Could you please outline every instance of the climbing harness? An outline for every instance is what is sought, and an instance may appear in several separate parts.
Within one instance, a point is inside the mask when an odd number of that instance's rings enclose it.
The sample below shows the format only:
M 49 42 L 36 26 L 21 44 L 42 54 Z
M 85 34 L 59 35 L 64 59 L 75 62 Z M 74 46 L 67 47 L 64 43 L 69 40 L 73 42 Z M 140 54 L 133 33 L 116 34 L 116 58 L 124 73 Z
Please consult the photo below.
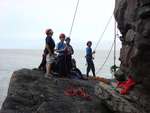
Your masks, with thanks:
M 115 65 L 114 65 L 110 67 L 110 70 L 113 75 L 119 67 Z

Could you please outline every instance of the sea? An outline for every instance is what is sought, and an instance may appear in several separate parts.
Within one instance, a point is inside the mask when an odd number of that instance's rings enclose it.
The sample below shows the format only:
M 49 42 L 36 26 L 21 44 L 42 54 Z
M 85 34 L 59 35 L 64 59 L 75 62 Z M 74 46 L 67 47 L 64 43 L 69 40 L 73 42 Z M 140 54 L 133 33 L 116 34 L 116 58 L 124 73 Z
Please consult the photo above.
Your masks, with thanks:
M 41 61 L 43 51 L 41 50 L 35 50 L 17 49 L 0 49 L 0 109 L 2 105 L 2 104 L 6 98 L 10 80 L 11 77 L 13 72 L 20 69 L 25 68 L 31 69 L 36 68 L 37 68 Z M 113 77 L 110 71 L 110 67 L 114 64 L 114 55 L 113 50 L 111 53 L 106 63 L 104 63 L 106 59 L 106 57 L 108 57 L 109 50 L 96 50 L 96 54 L 94 56 L 94 60 L 96 71 L 96 76 L 98 76 L 107 78 L 111 78 Z M 83 74 L 86 72 L 86 68 L 85 51 L 83 50 L 75 50 L 75 54 L 74 52 L 73 58 L 75 58 L 77 65 L 78 69 L 79 68 Z M 119 50 L 117 50 L 116 53 L 116 65 L 119 65 L 120 63 L 118 59 L 119 59 Z M 91 75 L 93 74 L 91 73 L 90 73 Z

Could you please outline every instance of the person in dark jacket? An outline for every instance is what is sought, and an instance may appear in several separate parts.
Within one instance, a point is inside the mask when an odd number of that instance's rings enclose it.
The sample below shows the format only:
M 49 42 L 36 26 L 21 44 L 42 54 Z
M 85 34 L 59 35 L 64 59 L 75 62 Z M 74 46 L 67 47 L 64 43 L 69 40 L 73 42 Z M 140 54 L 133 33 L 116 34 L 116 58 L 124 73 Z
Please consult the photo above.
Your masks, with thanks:
M 38 68 L 40 70 L 46 72 L 46 57 L 49 53 L 47 48 L 46 47 L 46 43 L 45 46 L 42 56 L 42 60 Z M 45 32 L 45 34 L 47 35 L 46 39 L 49 35 L 50 32 L 51 36 L 53 34 L 51 29 L 47 29 Z
M 47 66 L 46 71 L 47 76 L 50 77 L 52 76 L 51 71 L 52 73 L 52 64 L 54 63 L 55 57 L 54 53 L 55 43 L 52 37 L 53 33 L 52 29 L 48 29 L 46 32 L 47 37 L 46 37 L 45 41 L 46 45 L 46 51 L 48 52 L 45 52 L 49 54 L 46 55 L 46 62 Z
M 72 68 L 72 56 L 74 53 L 74 52 L 73 48 L 70 44 L 71 39 L 68 37 L 65 39 L 66 43 L 66 61 L 67 69 L 67 73 L 71 73 L 70 72 Z

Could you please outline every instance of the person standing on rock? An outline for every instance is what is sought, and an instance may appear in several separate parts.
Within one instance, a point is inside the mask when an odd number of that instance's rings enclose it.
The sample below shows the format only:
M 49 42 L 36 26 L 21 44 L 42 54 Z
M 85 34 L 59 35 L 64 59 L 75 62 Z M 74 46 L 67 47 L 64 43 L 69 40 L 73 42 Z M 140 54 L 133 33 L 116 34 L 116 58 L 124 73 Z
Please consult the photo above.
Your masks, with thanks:
M 85 58 L 86 56 L 87 67 L 86 73 L 87 77 L 89 77 L 89 73 L 91 69 L 94 77 L 96 76 L 95 73 L 95 68 L 93 60 L 94 58 L 93 59 L 93 54 L 95 54 L 95 51 L 92 51 L 91 45 L 92 47 L 92 43 L 93 42 L 89 41 L 87 43 L 86 54 Z
M 66 44 L 64 43 L 65 39 L 65 37 L 66 37 L 64 33 L 61 33 L 59 36 L 60 42 L 57 44 L 56 51 L 58 54 L 58 58 L 57 56 L 58 60 L 58 71 L 60 75 L 60 76 L 65 77 L 63 76 L 67 76 L 67 72 L 66 61 L 66 56 L 65 58 L 66 52 Z
M 66 43 L 67 52 L 66 55 L 67 53 L 66 57 L 67 71 L 67 73 L 71 73 L 70 72 L 72 68 L 72 56 L 74 53 L 74 52 L 73 48 L 70 44 L 71 39 L 68 37 L 65 39 Z
M 47 28 L 46 33 L 47 36 L 45 40 L 46 46 L 46 51 L 48 51 L 48 55 L 46 57 L 47 68 L 46 69 L 46 76 L 51 77 L 52 76 L 51 71 L 52 73 L 52 65 L 54 62 L 55 58 L 54 53 L 55 43 L 53 39 L 52 40 L 53 30 L 52 29 L 48 29 Z

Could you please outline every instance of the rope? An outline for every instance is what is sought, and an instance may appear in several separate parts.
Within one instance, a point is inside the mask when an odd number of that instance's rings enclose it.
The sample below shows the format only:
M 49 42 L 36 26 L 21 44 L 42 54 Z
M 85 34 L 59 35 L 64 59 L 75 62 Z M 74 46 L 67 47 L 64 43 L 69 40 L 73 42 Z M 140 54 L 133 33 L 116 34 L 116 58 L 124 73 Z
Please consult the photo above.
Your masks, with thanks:
M 112 77 L 113 79 L 114 74 L 116 71 L 118 67 L 117 65 L 116 67 L 116 40 L 118 36 L 117 24 L 115 20 L 114 27 L 114 64 L 111 68 Z
M 114 42 L 111 47 L 107 56 L 104 62 L 101 66 L 96 73 L 96 75 L 102 70 L 108 59 L 113 48 L 114 44 Z
M 108 21 L 104 29 L 104 30 L 101 35 L 95 47 L 94 52 L 96 50 L 100 42 L 103 37 L 104 33 L 105 33 L 107 28 L 108 28 L 108 26 L 110 23 L 113 16 L 112 14 Z
M 70 38 L 71 36 L 71 34 L 73 29 L 74 23 L 76 16 L 79 4 L 79 1 L 81 0 L 78 0 L 76 6 L 75 12 L 73 18 L 73 19 L 70 30 L 69 35 Z
M 116 32 L 117 34 L 116 26 L 116 22 L 115 20 L 114 27 L 114 66 L 116 66 Z M 114 69 L 114 73 L 116 70 L 117 69 Z

